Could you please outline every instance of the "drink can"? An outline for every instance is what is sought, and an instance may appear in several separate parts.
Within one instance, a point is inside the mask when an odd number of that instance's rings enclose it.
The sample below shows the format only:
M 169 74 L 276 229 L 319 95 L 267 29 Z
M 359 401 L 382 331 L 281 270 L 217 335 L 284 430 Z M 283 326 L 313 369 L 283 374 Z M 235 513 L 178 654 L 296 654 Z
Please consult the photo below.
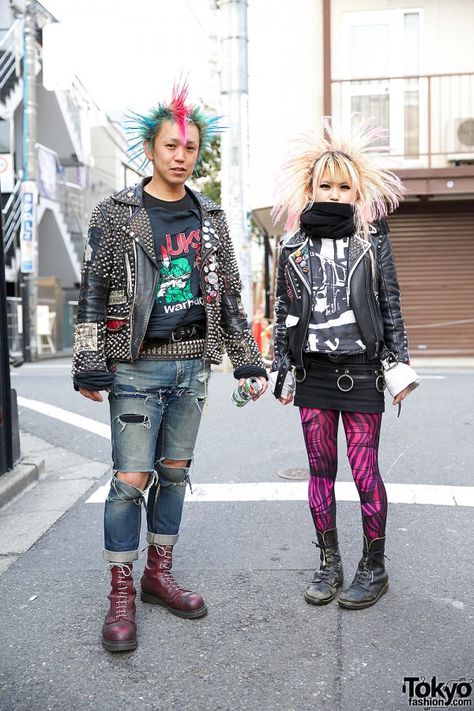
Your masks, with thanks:
M 246 379 L 244 383 L 235 389 L 232 394 L 232 400 L 237 407 L 242 407 L 248 403 L 249 401 L 257 398 L 258 394 L 263 387 L 261 381 L 256 377 L 251 377 Z

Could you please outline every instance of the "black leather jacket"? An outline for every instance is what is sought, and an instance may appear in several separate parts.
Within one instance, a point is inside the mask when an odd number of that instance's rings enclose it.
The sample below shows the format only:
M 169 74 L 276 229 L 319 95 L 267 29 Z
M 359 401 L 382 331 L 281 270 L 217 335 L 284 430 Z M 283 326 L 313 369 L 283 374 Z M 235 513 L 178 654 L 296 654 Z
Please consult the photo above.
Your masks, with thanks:
M 399 361 L 407 363 L 409 359 L 407 337 L 400 306 L 400 293 L 389 234 L 384 222 L 377 227 L 371 226 L 370 243 L 356 235 L 350 238 L 348 272 L 349 303 L 355 315 L 369 358 L 385 358 L 392 352 Z M 299 256 L 310 266 L 307 235 L 299 231 L 282 241 L 279 260 L 276 300 L 276 321 L 274 331 L 274 359 L 272 370 L 279 370 L 278 383 L 282 382 L 290 366 L 303 367 L 303 350 L 306 340 L 311 313 L 311 271 L 304 272 L 296 260 Z
M 132 188 L 123 190 L 105 199 L 94 209 L 90 222 L 83 264 L 74 346 L 73 375 L 85 373 L 106 371 L 115 360 L 133 362 L 138 358 L 154 302 L 158 275 L 158 263 L 151 224 L 147 212 L 143 206 L 143 181 Z M 263 369 L 264 365 L 248 324 L 240 296 L 241 286 L 236 259 L 224 212 L 220 206 L 202 194 L 192 191 L 200 207 L 204 238 L 201 251 L 199 268 L 202 294 L 205 294 L 206 329 L 203 359 L 218 365 L 226 350 L 234 367 L 253 365 Z M 210 268 L 217 277 L 217 283 L 211 292 L 206 291 L 206 273 Z

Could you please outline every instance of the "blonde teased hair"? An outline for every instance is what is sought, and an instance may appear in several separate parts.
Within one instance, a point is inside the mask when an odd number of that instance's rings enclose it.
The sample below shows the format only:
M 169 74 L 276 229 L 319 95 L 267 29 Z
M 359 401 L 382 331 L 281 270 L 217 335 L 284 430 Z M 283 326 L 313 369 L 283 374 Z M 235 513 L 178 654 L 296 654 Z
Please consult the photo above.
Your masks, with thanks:
M 271 214 L 275 223 L 286 216 L 285 230 L 292 232 L 298 229 L 301 213 L 313 204 L 318 186 L 325 171 L 329 173 L 331 180 L 342 179 L 358 189 L 354 207 L 356 230 L 367 239 L 370 223 L 385 218 L 388 213 L 394 211 L 405 193 L 405 189 L 399 178 L 383 165 L 379 147 L 372 145 L 386 134 L 385 130 L 375 125 L 372 120 L 362 120 L 352 116 L 350 134 L 344 131 L 340 123 L 331 117 L 322 117 L 322 131 L 302 134 L 291 143 L 289 152 L 276 177 L 276 200 Z

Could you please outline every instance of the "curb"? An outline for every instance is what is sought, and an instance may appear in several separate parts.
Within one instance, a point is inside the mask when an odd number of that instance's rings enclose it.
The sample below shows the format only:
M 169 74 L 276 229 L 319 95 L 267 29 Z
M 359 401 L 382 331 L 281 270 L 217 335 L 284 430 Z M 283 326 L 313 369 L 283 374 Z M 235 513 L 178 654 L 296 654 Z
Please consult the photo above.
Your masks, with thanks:
M 38 481 L 40 477 L 45 472 L 45 463 L 43 459 L 34 457 L 28 457 L 29 462 L 21 460 L 15 465 L 13 469 L 0 476 L 0 509 L 8 503 L 32 484 Z

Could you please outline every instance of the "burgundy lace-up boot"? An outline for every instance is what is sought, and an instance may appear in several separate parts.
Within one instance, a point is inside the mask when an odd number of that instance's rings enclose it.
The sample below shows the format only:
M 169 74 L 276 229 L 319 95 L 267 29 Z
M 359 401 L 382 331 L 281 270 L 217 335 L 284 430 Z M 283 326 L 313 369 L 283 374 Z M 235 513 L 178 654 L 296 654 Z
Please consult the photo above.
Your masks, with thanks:
M 141 600 L 148 603 L 162 605 L 175 615 L 185 618 L 198 618 L 207 614 L 207 608 L 201 595 L 179 586 L 171 573 L 172 563 L 172 554 L 173 546 L 152 544 L 148 548 L 148 554 L 146 566 L 141 581 Z
M 102 643 L 105 649 L 110 652 L 127 651 L 134 650 L 137 646 L 137 641 L 135 617 L 136 608 L 135 603 L 136 591 L 133 584 L 131 563 L 115 564 L 111 566 L 111 591 L 109 595 L 110 607 L 105 619 L 102 629 Z

